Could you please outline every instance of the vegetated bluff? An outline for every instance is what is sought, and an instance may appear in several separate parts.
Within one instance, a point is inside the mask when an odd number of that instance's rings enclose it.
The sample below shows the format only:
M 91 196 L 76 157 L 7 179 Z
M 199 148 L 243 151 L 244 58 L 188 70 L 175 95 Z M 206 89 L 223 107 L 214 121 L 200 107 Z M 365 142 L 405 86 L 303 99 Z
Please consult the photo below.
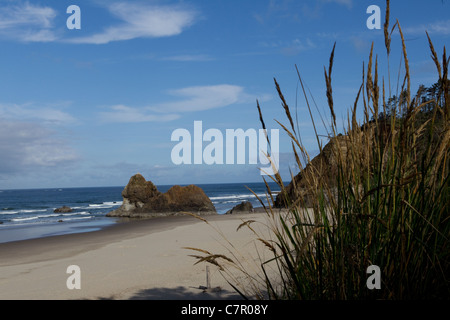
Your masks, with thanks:
M 328 185 L 326 186 L 334 187 L 336 183 L 336 178 L 339 173 L 339 165 L 341 170 L 348 170 L 347 165 L 350 165 L 346 158 L 351 157 L 349 146 L 352 142 L 347 133 L 344 135 L 341 134 L 331 138 L 329 142 L 323 147 L 322 151 L 307 164 L 277 196 L 274 202 L 274 207 L 279 208 L 283 208 L 288 207 L 293 204 L 302 205 L 310 208 L 313 203 L 314 192 L 311 192 L 311 182 L 313 181 L 319 186 Z M 434 116 L 434 109 L 428 104 L 424 110 L 420 110 L 413 121 L 416 128 L 423 126 L 423 132 L 427 132 L 432 124 L 434 127 L 432 135 L 421 134 L 416 137 L 415 148 L 417 158 L 421 159 L 426 151 L 429 144 L 431 145 L 431 150 L 436 148 L 445 135 L 447 121 L 441 108 Z M 401 122 L 406 121 L 405 115 L 400 115 L 396 117 L 396 127 L 391 128 L 391 114 L 386 115 L 381 112 L 378 119 L 378 129 L 374 119 L 363 125 L 357 130 L 360 140 L 365 140 L 370 141 L 375 139 L 375 131 L 378 131 L 378 138 L 384 141 L 388 141 L 392 133 L 399 134 Z M 370 153 L 360 153 L 361 163 L 365 163 L 369 169 L 373 164 L 373 160 Z M 389 158 L 393 156 L 391 153 L 385 153 L 383 162 L 387 162 Z M 336 197 L 337 190 L 333 189 L 331 196 Z M 338 164 L 337 154 L 342 158 L 340 165 Z M 366 171 L 362 170 L 361 174 Z
M 314 201 L 311 198 L 314 194 L 309 192 L 310 182 L 309 176 L 310 178 L 313 174 L 318 183 L 329 183 L 330 178 L 335 176 L 338 172 L 337 164 L 335 156 L 336 150 L 339 148 L 343 153 L 345 157 L 347 156 L 346 137 L 344 136 L 336 136 L 327 143 L 321 152 L 308 163 L 305 168 L 298 173 L 290 183 L 286 186 L 284 190 L 277 195 L 274 203 L 274 207 L 281 208 L 289 206 L 289 203 L 293 203 L 297 201 L 301 198 L 304 200 L 303 204 L 309 208 Z
M 123 204 L 117 209 L 107 214 L 108 217 L 119 217 L 144 218 L 160 216 L 178 215 L 184 212 L 188 212 L 200 215 L 218 214 L 212 202 L 200 187 L 194 185 L 184 186 L 174 186 L 165 193 L 161 193 L 151 181 L 146 181 L 144 177 L 139 173 L 130 178 L 129 182 L 122 192 Z

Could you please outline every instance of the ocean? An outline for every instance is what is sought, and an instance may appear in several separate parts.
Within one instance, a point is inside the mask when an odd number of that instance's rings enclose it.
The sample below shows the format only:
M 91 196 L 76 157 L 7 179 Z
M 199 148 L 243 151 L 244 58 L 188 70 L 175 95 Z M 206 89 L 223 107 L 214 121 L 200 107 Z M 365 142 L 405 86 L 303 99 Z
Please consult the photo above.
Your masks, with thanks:
M 119 207 L 122 203 L 121 193 L 124 187 L 94 187 L 90 188 L 55 188 L 20 190 L 0 190 L 0 243 L 64 234 L 95 231 L 103 227 L 116 223 L 117 218 L 106 217 L 107 213 Z M 238 204 L 244 201 L 250 201 L 254 207 L 261 206 L 259 200 L 246 188 L 248 187 L 264 200 L 266 189 L 264 183 L 238 183 L 234 184 L 199 184 L 206 194 L 210 198 L 219 214 L 223 214 Z M 54 213 L 55 209 L 66 205 L 74 210 L 69 213 Z M 157 186 L 159 191 L 165 192 L 172 186 Z M 271 182 L 270 187 L 275 193 L 279 188 Z

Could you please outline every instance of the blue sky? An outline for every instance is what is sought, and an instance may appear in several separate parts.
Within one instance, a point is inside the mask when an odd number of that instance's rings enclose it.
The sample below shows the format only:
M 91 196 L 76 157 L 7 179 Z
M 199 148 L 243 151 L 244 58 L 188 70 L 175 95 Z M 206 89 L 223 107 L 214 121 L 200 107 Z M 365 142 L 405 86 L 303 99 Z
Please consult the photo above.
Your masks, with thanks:
M 386 1 L 368 0 L 193 0 L 189 1 L 127 0 L 70 0 L 39 1 L 1 0 L 0 5 L 0 189 L 102 186 L 124 186 L 132 174 L 139 172 L 157 184 L 176 184 L 262 181 L 257 165 L 174 165 L 171 160 L 171 149 L 178 143 L 170 141 L 172 132 L 181 127 L 193 132 L 194 121 L 203 121 L 203 129 L 215 128 L 223 132 L 227 129 L 261 129 L 255 99 L 259 99 L 268 128 L 279 128 L 274 119 L 287 123 L 272 80 L 277 79 L 291 107 L 296 107 L 298 81 L 295 65 L 299 67 L 303 80 L 314 97 L 320 112 L 327 122 L 330 118 L 326 101 L 323 67 L 328 65 L 329 56 L 335 41 L 336 49 L 332 81 L 338 123 L 342 124 L 361 84 L 363 62 L 367 65 L 371 42 L 379 59 L 380 75 L 388 77 L 383 30 L 369 30 L 366 26 L 368 5 L 380 5 L 383 25 Z M 450 0 L 413 1 L 391 0 L 391 27 L 398 18 L 405 34 L 414 90 L 421 84 L 428 86 L 436 82 L 436 72 L 430 56 L 425 30 L 429 33 L 440 56 L 450 37 Z M 318 150 L 308 112 L 302 97 L 298 95 L 297 114 L 303 142 L 313 155 Z M 280 172 L 289 181 L 289 168 L 295 171 L 289 139 L 280 131 Z M 398 31 L 393 34 L 391 61 L 392 88 L 395 93 L 401 53 Z M 66 27 L 67 7 L 74 4 L 81 8 L 81 30 L 70 30 Z

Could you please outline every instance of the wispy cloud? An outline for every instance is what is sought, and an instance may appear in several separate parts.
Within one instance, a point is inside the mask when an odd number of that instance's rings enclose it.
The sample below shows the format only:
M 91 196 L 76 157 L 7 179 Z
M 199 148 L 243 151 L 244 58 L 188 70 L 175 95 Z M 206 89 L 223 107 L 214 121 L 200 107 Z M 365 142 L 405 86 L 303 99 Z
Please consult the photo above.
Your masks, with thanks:
M 17 41 L 30 42 L 52 42 L 56 41 L 85 44 L 105 44 L 115 41 L 131 40 L 138 38 L 151 38 L 175 36 L 180 34 L 188 27 L 195 23 L 198 15 L 196 11 L 186 6 L 178 5 L 148 5 L 140 3 L 116 2 L 108 4 L 106 8 L 112 16 L 121 21 L 105 28 L 101 31 L 90 35 L 66 39 L 62 37 L 61 28 L 56 28 L 54 23 L 57 16 L 57 11 L 50 7 L 31 3 L 27 1 L 17 1 L 12 4 L 8 3 L 0 7 L 0 36 Z
M 350 9 L 353 5 L 353 0 L 321 0 L 322 2 L 329 3 L 335 3 L 346 6 Z
M 290 21 L 294 20 L 298 21 L 299 18 L 297 13 L 292 8 L 292 4 L 296 2 L 292 0 L 269 0 L 268 5 L 258 12 L 253 12 L 253 18 L 261 24 L 272 24 L 276 21 L 280 19 L 283 21 Z
M 404 33 L 406 34 L 415 35 L 424 35 L 426 30 L 431 36 L 432 34 L 437 35 L 450 35 L 450 20 L 444 20 L 440 21 L 436 21 L 431 23 L 402 28 Z
M 0 103 L 0 177 L 9 177 L 15 174 L 32 173 L 46 168 L 50 170 L 61 169 L 73 164 L 80 159 L 77 151 L 70 145 L 70 141 L 60 133 L 67 129 L 67 125 L 77 124 L 77 120 L 71 115 L 61 109 L 66 107 L 70 103 L 66 102 L 58 103 L 59 109 L 55 104 L 42 106 L 34 103 L 20 104 Z
M 92 35 L 70 39 L 69 42 L 76 43 L 99 44 L 106 44 L 115 41 L 129 40 L 139 38 L 152 38 L 174 36 L 181 33 L 195 22 L 197 16 L 196 12 L 183 6 L 153 5 L 132 4 L 125 2 L 117 2 L 108 6 L 109 12 L 117 18 L 123 21 L 117 25 L 110 26 L 98 33 Z
M 366 37 L 367 36 L 355 34 L 348 37 L 348 39 L 356 50 L 359 52 L 365 52 L 370 49 L 371 42 L 369 41 L 371 40 Z
M 282 54 L 288 56 L 296 55 L 309 50 L 316 48 L 316 44 L 309 38 L 302 40 L 297 38 L 290 41 L 281 41 L 283 40 L 275 41 L 265 41 L 258 43 L 261 47 L 270 49 L 274 49 L 278 51 Z
M 57 108 L 44 106 L 43 107 L 34 105 L 30 103 L 21 105 L 15 104 L 0 104 L 0 118 L 9 120 L 20 121 L 39 121 L 45 124 L 55 125 L 65 125 L 73 123 L 77 121 L 72 115 Z
M 79 159 L 79 157 L 74 149 L 72 149 L 64 139 L 59 138 L 55 132 L 44 127 L 40 124 L 31 122 L 0 120 L 0 156 L 0 175 L 4 176 L 19 173 L 23 173 L 29 171 L 33 171 L 39 168 L 47 168 L 63 166 L 70 164 Z
M 211 61 L 215 60 L 214 58 L 208 55 L 200 54 L 198 55 L 183 55 L 169 56 L 161 58 L 161 60 L 165 61 L 169 61 L 188 62 L 196 62 Z
M 247 102 L 252 97 L 245 92 L 243 87 L 234 85 L 222 84 L 223 85 L 199 86 L 190 87 L 174 90 L 170 90 L 169 94 L 173 96 L 181 97 L 181 99 L 177 101 L 164 103 L 151 108 L 152 110 L 160 112 L 162 109 L 165 112 L 188 112 L 201 111 L 219 108 L 239 103 Z
M 118 105 L 110 107 L 110 111 L 100 113 L 100 117 L 103 122 L 119 122 L 123 123 L 150 122 L 157 122 L 172 121 L 180 118 L 182 113 L 191 112 L 196 112 L 220 108 L 243 103 L 254 102 L 257 96 L 246 93 L 244 87 L 233 85 L 223 84 L 221 85 L 199 86 L 189 87 L 168 91 L 169 95 L 180 98 L 178 100 L 161 103 L 150 106 L 140 107 L 141 108 L 122 105 Z M 265 101 L 269 99 L 268 95 L 263 95 L 260 100 Z
M 328 6 L 332 4 L 335 4 L 347 7 L 348 10 L 352 9 L 353 5 L 353 0 L 317 0 L 307 2 L 309 1 L 302 2 L 302 10 L 303 16 L 309 19 L 323 19 L 324 6 Z
M 18 3 L 18 4 L 0 7 L 0 36 L 7 37 L 16 40 L 27 42 L 48 42 L 55 41 L 57 37 L 53 29 L 53 22 L 57 14 L 55 10 L 49 7 L 41 6 L 29 3 L 29 2 Z
M 316 45 L 308 38 L 305 40 L 295 39 L 288 45 L 283 47 L 281 51 L 284 55 L 289 55 L 287 56 L 293 55 L 297 55 L 305 51 L 316 48 Z
M 110 107 L 110 111 L 100 113 L 101 122 L 126 123 L 156 122 L 164 122 L 176 120 L 180 117 L 178 114 L 156 114 L 147 108 L 139 108 L 131 107 L 123 105 L 117 105 Z

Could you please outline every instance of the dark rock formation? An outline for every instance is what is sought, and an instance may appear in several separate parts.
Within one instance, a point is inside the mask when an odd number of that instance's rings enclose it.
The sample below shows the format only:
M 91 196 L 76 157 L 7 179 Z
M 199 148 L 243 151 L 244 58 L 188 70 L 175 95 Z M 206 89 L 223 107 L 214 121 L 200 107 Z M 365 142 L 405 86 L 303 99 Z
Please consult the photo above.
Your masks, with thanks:
M 337 192 L 336 177 L 338 176 L 339 170 L 350 171 L 351 161 L 347 161 L 352 155 L 349 147 L 354 139 L 362 141 L 371 141 L 374 137 L 375 130 L 378 130 L 379 139 L 387 139 L 391 133 L 390 121 L 380 121 L 378 123 L 379 127 L 375 129 L 375 123 L 364 124 L 359 131 L 353 132 L 351 140 L 348 135 L 339 135 L 332 138 L 323 148 L 320 154 L 313 158 L 302 171 L 298 173 L 285 189 L 285 192 L 281 192 L 277 195 L 274 206 L 280 208 L 286 207 L 286 198 L 289 203 L 293 203 L 301 198 L 301 205 L 309 207 L 317 200 L 312 198 L 314 195 L 307 190 L 311 187 L 312 180 L 316 186 L 325 185 L 331 187 L 331 195 L 325 194 L 326 200 L 328 196 L 337 197 Z M 370 153 L 359 153 L 357 156 L 361 158 L 361 162 L 366 164 L 370 168 L 372 161 Z M 337 154 L 342 159 L 339 165 L 340 169 L 338 169 L 338 161 Z
M 311 160 L 302 171 L 295 176 L 293 180 L 285 187 L 285 192 L 281 192 L 277 195 L 274 206 L 278 208 L 286 207 L 286 198 L 291 203 L 302 197 L 304 205 L 308 207 L 313 203 L 312 197 L 313 195 L 307 192 L 309 184 L 311 180 L 307 178 L 313 176 L 317 182 L 324 181 L 330 182 L 338 173 L 337 162 L 335 155 L 337 148 L 341 150 L 344 160 L 347 155 L 347 147 L 346 136 L 338 136 L 333 138 L 326 144 L 321 153 Z
M 253 206 L 249 201 L 245 201 L 237 205 L 230 210 L 225 213 L 226 214 L 231 214 L 244 213 L 248 213 L 253 212 Z
M 119 217 L 142 218 L 160 216 L 176 215 L 182 212 L 188 212 L 201 215 L 210 214 L 217 214 L 216 210 L 210 199 L 206 195 L 202 189 L 197 186 L 193 185 L 183 187 L 179 186 L 175 186 L 171 188 L 165 193 L 161 193 L 151 181 L 146 181 L 142 175 L 138 174 L 130 178 L 129 183 L 122 192 L 123 204 L 118 209 L 106 214 L 110 217 Z
M 54 213 L 71 213 L 73 211 L 70 207 L 64 206 L 59 208 L 58 208 L 54 210 Z

